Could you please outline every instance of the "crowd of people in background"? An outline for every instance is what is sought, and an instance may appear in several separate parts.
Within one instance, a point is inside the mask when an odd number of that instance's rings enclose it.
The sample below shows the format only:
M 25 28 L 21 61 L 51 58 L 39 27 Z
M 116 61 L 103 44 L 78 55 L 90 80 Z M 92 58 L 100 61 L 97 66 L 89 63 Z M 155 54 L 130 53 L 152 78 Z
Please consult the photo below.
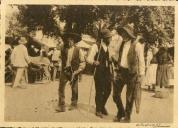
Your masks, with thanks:
M 9 51 L 12 48 L 7 48 L 6 53 L 6 78 L 9 75 L 14 76 L 12 79 L 12 87 L 14 88 L 18 87 L 25 88 L 24 83 L 21 84 L 21 81 L 26 81 L 26 83 L 37 80 L 55 81 L 57 77 L 59 80 L 59 88 L 58 92 L 59 94 L 58 107 L 55 111 L 61 112 L 65 112 L 65 92 L 64 94 L 66 83 L 69 81 L 71 85 L 72 94 L 71 103 L 69 110 L 77 109 L 78 95 L 78 81 L 82 72 L 85 70 L 88 65 L 92 66 L 96 93 L 95 95 L 96 111 L 96 116 L 101 118 L 105 115 L 108 115 L 108 111 L 105 107 L 107 100 L 110 95 L 113 85 L 113 99 L 117 107 L 118 111 L 114 120 L 116 122 L 124 121 L 129 122 L 131 118 L 131 115 L 134 102 L 136 107 L 136 112 L 139 113 L 141 98 L 141 88 L 147 87 L 149 91 L 155 91 L 163 89 L 175 83 L 171 82 L 174 78 L 174 47 L 168 47 L 169 43 L 162 40 L 158 40 L 154 42 L 145 42 L 143 36 L 140 32 L 135 36 L 132 24 L 124 26 L 124 27 L 111 30 L 107 29 L 102 30 L 99 38 L 85 38 L 81 39 L 81 35 L 73 32 L 65 32 L 62 38 L 64 42 L 58 45 L 50 51 L 45 51 L 45 49 L 41 49 L 41 51 L 38 63 L 34 63 L 29 57 L 27 48 L 25 46 L 27 40 L 24 35 L 18 39 L 18 45 Z M 126 95 L 126 105 L 123 105 L 121 95 L 123 88 L 126 85 L 127 90 Z M 30 80 L 32 76 L 36 80 Z M 11 59 L 7 59 L 9 55 Z

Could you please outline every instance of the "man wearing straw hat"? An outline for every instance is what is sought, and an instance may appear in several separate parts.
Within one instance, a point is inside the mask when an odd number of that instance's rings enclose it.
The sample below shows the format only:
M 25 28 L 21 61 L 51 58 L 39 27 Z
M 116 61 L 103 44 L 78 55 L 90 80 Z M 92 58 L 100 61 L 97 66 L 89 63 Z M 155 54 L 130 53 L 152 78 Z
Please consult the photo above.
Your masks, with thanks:
M 87 59 L 87 62 L 95 66 L 94 77 L 96 94 L 95 94 L 96 112 L 96 116 L 100 117 L 101 119 L 103 116 L 104 115 L 108 115 L 108 113 L 105 107 L 105 105 L 110 94 L 111 90 L 111 81 L 110 77 L 111 77 L 110 69 L 109 56 L 109 52 L 108 47 L 111 40 L 112 35 L 110 31 L 107 29 L 105 29 L 101 31 L 101 39 L 102 39 L 100 44 L 94 44 L 92 47 Z
M 85 56 L 87 56 L 88 51 L 95 42 L 96 44 L 96 38 L 95 40 L 92 36 L 85 34 L 83 34 L 82 37 L 81 41 L 77 43 L 77 47 L 81 48 L 84 53 Z
M 85 61 L 81 51 L 75 44 L 76 43 L 80 40 L 80 35 L 76 33 L 68 32 L 66 33 L 63 34 L 64 45 L 62 49 L 61 50 L 62 68 L 61 74 L 60 77 L 59 89 L 58 92 L 59 96 L 58 107 L 56 110 L 58 112 L 64 112 L 65 110 L 65 95 L 64 90 L 65 92 L 65 87 L 68 81 L 70 81 L 71 89 L 72 91 L 71 104 L 69 108 L 69 110 L 77 109 L 78 95 L 78 77 L 79 73 L 84 70 L 85 66 Z
M 11 61 L 12 65 L 16 70 L 16 74 L 14 82 L 12 87 L 14 88 L 18 86 L 19 86 L 22 88 L 27 88 L 23 85 L 22 87 L 22 85 L 20 86 L 20 82 L 24 76 L 26 76 L 25 79 L 26 77 L 26 82 L 28 81 L 27 78 L 27 69 L 28 65 L 30 62 L 30 58 L 29 58 L 27 49 L 24 45 L 27 43 L 27 39 L 24 37 L 20 37 L 18 40 L 18 44 L 20 44 L 16 46 L 13 50 L 11 56 Z
M 81 41 L 77 43 L 77 48 L 78 46 L 81 50 L 85 58 L 85 60 L 86 60 L 90 49 L 92 45 L 96 43 L 96 39 L 90 35 L 84 34 L 82 34 L 82 38 Z M 86 68 L 89 68 L 87 66 L 89 65 L 86 65 Z
M 135 91 L 136 89 L 136 83 L 140 83 L 140 80 L 142 76 L 143 76 L 145 71 L 144 52 L 143 48 L 139 42 L 135 41 L 135 37 L 133 29 L 133 26 L 129 25 L 127 25 L 121 28 L 118 28 L 118 33 L 122 36 L 123 40 L 123 41 L 120 47 L 119 52 L 118 65 L 117 76 L 116 76 L 113 88 L 113 99 L 116 104 L 118 111 L 116 117 L 114 118 L 114 122 L 120 122 L 123 118 L 125 122 L 130 122 L 130 118 L 132 110 L 134 100 L 136 100 L 134 96 L 136 95 L 137 91 Z M 121 96 L 122 91 L 125 84 L 127 85 L 126 100 L 126 108 L 123 107 Z

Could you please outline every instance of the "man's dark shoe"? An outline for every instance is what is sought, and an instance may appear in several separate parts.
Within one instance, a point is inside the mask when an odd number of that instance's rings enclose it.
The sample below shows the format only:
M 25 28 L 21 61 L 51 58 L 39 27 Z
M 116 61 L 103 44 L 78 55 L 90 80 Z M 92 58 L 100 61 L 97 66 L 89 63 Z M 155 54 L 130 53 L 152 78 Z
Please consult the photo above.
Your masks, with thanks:
M 97 116 L 101 118 L 103 118 L 103 116 L 101 112 L 97 112 L 95 113 L 96 115 Z
M 65 107 L 59 107 L 55 109 L 57 113 L 58 112 L 65 112 Z
M 139 114 L 140 110 L 138 109 L 136 109 L 136 113 Z
M 108 115 L 108 111 L 104 108 L 102 110 L 102 114 L 104 115 Z
M 75 110 L 73 109 L 77 109 L 77 105 L 70 105 L 68 109 L 70 111 Z

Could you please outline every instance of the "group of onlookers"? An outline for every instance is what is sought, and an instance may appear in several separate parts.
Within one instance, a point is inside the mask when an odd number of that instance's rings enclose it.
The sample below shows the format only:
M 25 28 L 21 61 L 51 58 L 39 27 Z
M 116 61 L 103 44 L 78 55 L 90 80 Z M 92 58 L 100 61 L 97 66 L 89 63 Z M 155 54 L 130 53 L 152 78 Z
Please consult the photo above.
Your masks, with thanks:
M 168 47 L 168 44 L 167 44 L 163 42 L 162 43 L 160 46 L 158 43 L 153 44 L 149 44 L 147 45 L 146 56 L 146 68 L 145 85 L 149 86 L 148 87 L 148 89 L 150 89 L 154 91 L 156 87 L 164 88 L 169 87 L 172 85 L 174 85 L 173 81 L 174 77 L 174 73 L 173 69 L 174 65 L 174 48 L 172 47 Z

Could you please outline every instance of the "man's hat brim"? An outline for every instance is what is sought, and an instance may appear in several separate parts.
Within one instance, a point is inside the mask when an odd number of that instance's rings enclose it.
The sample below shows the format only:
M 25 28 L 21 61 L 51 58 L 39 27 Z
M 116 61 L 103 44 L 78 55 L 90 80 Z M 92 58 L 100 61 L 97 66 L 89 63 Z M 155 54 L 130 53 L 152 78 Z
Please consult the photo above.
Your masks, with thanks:
M 102 30 L 101 31 L 101 38 L 111 38 L 112 36 L 112 35 L 109 29 L 104 29 Z
M 77 42 L 81 40 L 81 36 L 79 34 L 70 32 L 64 32 L 62 36 L 62 37 L 64 40 L 68 38 L 72 38 L 76 41 L 74 42 Z
M 21 38 L 18 42 L 20 44 L 26 44 L 27 42 L 26 37 L 24 42 L 24 39 L 22 42 Z
M 64 32 L 62 35 L 62 39 L 64 40 L 68 38 L 72 38 L 76 41 L 74 42 L 77 42 L 81 40 L 81 36 L 79 34 L 70 32 Z
M 133 32 L 134 31 L 132 31 L 126 27 L 121 27 L 117 29 L 118 33 L 122 33 L 123 31 L 127 33 L 131 38 L 135 39 L 136 38 Z
M 62 36 L 62 37 L 67 38 L 68 37 L 72 37 L 81 38 L 79 34 L 75 33 L 70 33 L 64 32 Z
M 88 49 L 92 46 L 86 42 L 82 40 L 79 42 L 78 42 L 77 46 L 81 48 L 82 48 Z

